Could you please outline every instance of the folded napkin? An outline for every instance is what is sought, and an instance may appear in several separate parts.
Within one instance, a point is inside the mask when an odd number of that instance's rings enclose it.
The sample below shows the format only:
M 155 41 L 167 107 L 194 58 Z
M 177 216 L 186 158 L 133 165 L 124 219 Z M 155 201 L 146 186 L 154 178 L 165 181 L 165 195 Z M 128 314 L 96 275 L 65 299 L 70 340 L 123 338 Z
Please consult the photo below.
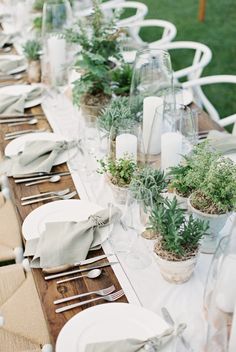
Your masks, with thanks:
M 2 48 L 5 44 L 9 44 L 12 43 L 13 39 L 14 36 L 11 34 L 0 33 L 0 48 Z
M 79 261 L 86 259 L 88 253 L 91 248 L 102 243 L 102 231 L 108 231 L 107 226 L 114 221 L 120 214 L 120 210 L 114 207 L 111 209 L 102 210 L 93 215 L 89 216 L 88 219 L 80 222 L 57 222 L 47 223 L 45 231 L 40 236 L 40 238 L 29 240 L 26 243 L 24 256 L 34 256 L 30 266 L 35 267 L 46 268 L 58 266 L 66 264 L 73 264 Z
M 236 136 L 234 136 L 225 132 L 221 132 L 214 130 L 213 130 L 209 132 L 207 139 L 212 147 L 223 154 L 227 153 L 231 151 L 236 150 Z
M 6 74 L 19 67 L 23 66 L 25 63 L 25 59 L 23 58 L 18 57 L 18 58 L 12 60 L 6 59 L 5 60 L 3 56 L 3 59 L 0 60 L 0 73 L 2 74 Z
M 36 87 L 32 89 L 28 92 L 28 93 L 20 95 L 13 95 L 1 94 L 0 97 L 0 114 L 20 114 L 24 112 L 24 109 L 25 103 L 29 102 L 39 97 L 43 92 L 43 88 L 41 87 Z
M 37 172 L 50 172 L 51 169 L 56 159 L 61 153 L 66 151 L 76 146 L 76 141 L 58 141 L 40 140 L 35 141 L 29 141 L 25 143 L 24 150 L 17 155 L 10 158 L 6 158 L 0 165 L 0 172 L 5 173 L 9 176 L 16 174 L 25 174 Z
M 156 352 L 160 351 L 170 343 L 177 336 L 181 335 L 186 326 L 185 324 L 179 324 L 176 329 L 171 328 L 165 331 L 161 334 L 150 338 L 146 340 L 130 339 L 115 341 L 94 343 L 92 344 L 88 344 L 85 349 L 85 352 L 144 352 Z

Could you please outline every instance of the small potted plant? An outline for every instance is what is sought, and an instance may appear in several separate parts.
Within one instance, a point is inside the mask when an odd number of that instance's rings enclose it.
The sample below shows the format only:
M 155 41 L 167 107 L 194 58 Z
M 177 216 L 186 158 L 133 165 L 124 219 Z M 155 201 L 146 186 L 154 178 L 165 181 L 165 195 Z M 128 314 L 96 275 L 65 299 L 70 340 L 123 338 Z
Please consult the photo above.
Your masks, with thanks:
M 176 198 L 171 201 L 165 199 L 162 203 L 154 204 L 149 219 L 151 229 L 158 234 L 158 239 L 154 246 L 154 250 L 159 267 L 163 278 L 172 283 L 179 284 L 188 281 L 191 276 L 197 261 L 197 258 L 199 251 L 200 242 L 202 238 L 206 233 L 208 228 L 208 223 L 199 219 L 194 219 L 191 214 L 187 219 L 184 209 L 180 208 Z
M 235 211 L 236 207 L 236 165 L 229 158 L 221 157 L 212 162 L 209 170 L 205 169 L 205 176 L 203 181 L 193 193 L 189 196 L 189 208 L 196 218 L 208 220 L 210 225 L 210 234 L 203 242 L 201 250 L 206 253 L 213 253 L 216 248 L 218 240 L 218 234 L 223 228 L 230 214 Z
M 66 37 L 69 42 L 80 45 L 81 49 L 78 58 L 74 65 L 75 69 L 82 73 L 80 78 L 74 82 L 73 93 L 73 98 L 74 104 L 80 107 L 84 116 L 88 115 L 96 118 L 100 113 L 103 107 L 110 101 L 112 94 L 112 84 L 111 71 L 115 66 L 114 60 L 118 59 L 121 57 L 118 39 L 120 34 L 120 29 L 117 28 L 115 24 L 117 18 L 116 14 L 109 19 L 105 20 L 98 0 L 93 0 L 93 12 L 90 18 L 91 23 L 88 31 L 83 22 L 79 22 L 72 28 L 66 31 Z
M 169 193 L 168 195 L 171 200 L 175 195 L 179 203 L 182 207 L 187 208 L 188 198 L 193 191 L 198 189 L 200 184 L 203 182 L 206 175 L 206 171 L 210 168 L 212 162 L 220 157 L 220 154 L 211 148 L 207 141 L 194 147 L 191 154 L 183 157 L 183 161 L 178 165 L 170 168 L 170 170 L 167 175 L 167 177 L 169 180 L 168 189 Z
M 130 190 L 133 197 L 139 200 L 143 200 L 143 211 L 142 218 L 148 218 L 153 204 L 160 204 L 163 200 L 162 193 L 166 189 L 167 185 L 165 178 L 164 172 L 158 169 L 154 169 L 149 166 L 145 166 L 145 167 L 138 169 L 135 173 L 130 184 Z M 157 238 L 157 234 L 150 229 L 146 229 L 142 234 L 143 237 L 147 239 L 153 239 Z M 148 221 L 143 221 L 146 223 Z
M 28 75 L 28 82 L 31 83 L 37 83 L 41 81 L 41 68 L 40 59 L 41 45 L 39 41 L 37 40 L 28 40 L 23 47 L 23 50 L 26 57 L 28 61 L 27 73 Z
M 104 160 L 104 159 L 99 161 L 100 165 L 99 173 L 105 174 L 108 181 L 111 187 L 113 194 L 114 198 L 118 204 L 125 204 L 127 198 L 128 188 L 132 179 L 133 175 L 137 168 L 136 164 L 133 159 L 128 157 L 121 158 L 116 160 L 111 158 Z
M 126 63 L 122 63 L 122 64 L 113 70 L 112 70 L 111 74 L 112 84 L 112 90 L 116 96 L 129 96 L 130 92 L 131 83 L 132 79 L 132 75 L 133 71 L 132 66 Z

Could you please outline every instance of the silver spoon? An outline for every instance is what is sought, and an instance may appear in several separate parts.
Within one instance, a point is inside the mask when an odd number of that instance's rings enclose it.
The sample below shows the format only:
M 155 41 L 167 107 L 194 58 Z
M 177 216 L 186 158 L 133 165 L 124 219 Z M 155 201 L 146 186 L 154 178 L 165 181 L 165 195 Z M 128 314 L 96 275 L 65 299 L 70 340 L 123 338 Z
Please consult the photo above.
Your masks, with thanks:
M 102 271 L 103 270 L 97 269 L 92 269 L 94 270 L 90 270 L 87 274 L 73 277 L 73 278 L 66 279 L 60 280 L 56 282 L 58 284 L 56 285 L 66 282 L 76 280 L 83 277 L 86 277 L 90 279 L 94 279 L 99 277 L 101 275 Z
M 9 128 L 11 126 L 17 126 L 26 124 L 33 125 L 38 123 L 38 119 L 37 118 L 33 118 L 26 121 L 23 121 L 11 123 L 8 124 Z
M 37 181 L 26 183 L 25 186 L 29 186 L 38 184 L 42 183 L 47 182 L 55 183 L 60 181 L 61 180 L 61 176 L 57 175 L 53 176 L 51 178 Z

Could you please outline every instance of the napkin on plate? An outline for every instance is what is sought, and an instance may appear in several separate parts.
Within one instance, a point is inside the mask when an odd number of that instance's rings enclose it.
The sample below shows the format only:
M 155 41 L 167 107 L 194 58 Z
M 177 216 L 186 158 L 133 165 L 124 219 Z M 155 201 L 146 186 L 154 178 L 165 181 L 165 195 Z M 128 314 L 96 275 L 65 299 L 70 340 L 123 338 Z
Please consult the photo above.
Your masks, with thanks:
M 76 146 L 76 141 L 59 141 L 39 140 L 34 141 L 30 141 L 26 142 L 24 146 L 24 150 L 17 155 L 10 158 L 6 158 L 0 165 L 0 172 L 7 173 L 8 176 L 11 176 L 15 174 L 25 174 L 37 172 L 50 172 L 51 169 L 57 157 L 63 152 L 64 152 Z
M 0 48 L 2 48 L 5 44 L 12 43 L 13 37 L 13 35 L 11 34 L 0 33 Z
M 3 74 L 7 74 L 13 70 L 24 65 L 25 63 L 25 59 L 20 57 L 15 58 L 15 59 L 10 60 L 8 59 L 4 59 L 4 56 L 0 61 L 0 73 Z
M 146 340 L 131 339 L 121 340 L 117 341 L 103 342 L 88 344 L 85 349 L 85 352 L 127 352 L 155 352 L 162 351 L 166 346 L 170 344 L 173 340 L 177 336 L 181 335 L 186 326 L 185 324 L 179 324 L 176 329 L 172 328 L 166 330 L 161 334 L 150 338 Z
M 225 132 L 220 132 L 215 130 L 211 130 L 208 135 L 207 140 L 209 140 L 210 145 L 223 154 L 228 153 L 231 151 L 236 150 L 236 137 L 230 134 Z
M 110 230 L 107 228 L 120 214 L 120 209 L 114 207 L 102 210 L 88 217 L 88 219 L 80 222 L 55 222 L 47 223 L 45 230 L 40 236 L 40 238 L 29 240 L 26 243 L 24 256 L 34 256 L 31 262 L 32 267 L 48 268 L 68 264 L 73 264 L 86 258 L 90 248 L 101 244 L 102 240 L 102 232 Z
M 29 102 L 39 97 L 43 92 L 43 91 L 42 87 L 34 87 L 27 93 L 19 95 L 0 94 L 0 114 L 20 114 L 24 112 L 24 109 L 25 103 Z

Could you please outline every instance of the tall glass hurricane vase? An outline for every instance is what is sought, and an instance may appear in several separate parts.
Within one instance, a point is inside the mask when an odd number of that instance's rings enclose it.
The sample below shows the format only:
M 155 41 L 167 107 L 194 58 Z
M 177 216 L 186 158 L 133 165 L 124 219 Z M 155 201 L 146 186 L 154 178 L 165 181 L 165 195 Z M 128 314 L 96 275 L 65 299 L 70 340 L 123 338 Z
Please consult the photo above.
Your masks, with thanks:
M 70 26 L 72 22 L 72 13 L 69 1 L 67 0 L 48 0 L 44 3 L 43 12 L 42 35 L 44 45 L 43 62 L 43 79 L 45 83 L 54 88 L 58 88 L 64 86 L 68 83 L 68 59 L 67 54 L 68 50 L 66 41 L 63 35 L 64 34 L 64 30 Z
M 152 133 L 155 113 L 158 106 L 163 105 L 163 98 L 167 89 L 171 89 L 173 80 L 171 62 L 169 53 L 163 50 L 155 49 L 145 49 L 137 52 L 133 70 L 130 94 L 130 102 L 131 108 L 136 119 L 142 123 L 144 145 L 146 153 L 148 152 L 149 144 Z M 160 141 L 161 131 L 161 120 L 155 126 L 155 131 L 156 139 Z M 154 154 L 159 154 L 161 150 L 157 148 Z

